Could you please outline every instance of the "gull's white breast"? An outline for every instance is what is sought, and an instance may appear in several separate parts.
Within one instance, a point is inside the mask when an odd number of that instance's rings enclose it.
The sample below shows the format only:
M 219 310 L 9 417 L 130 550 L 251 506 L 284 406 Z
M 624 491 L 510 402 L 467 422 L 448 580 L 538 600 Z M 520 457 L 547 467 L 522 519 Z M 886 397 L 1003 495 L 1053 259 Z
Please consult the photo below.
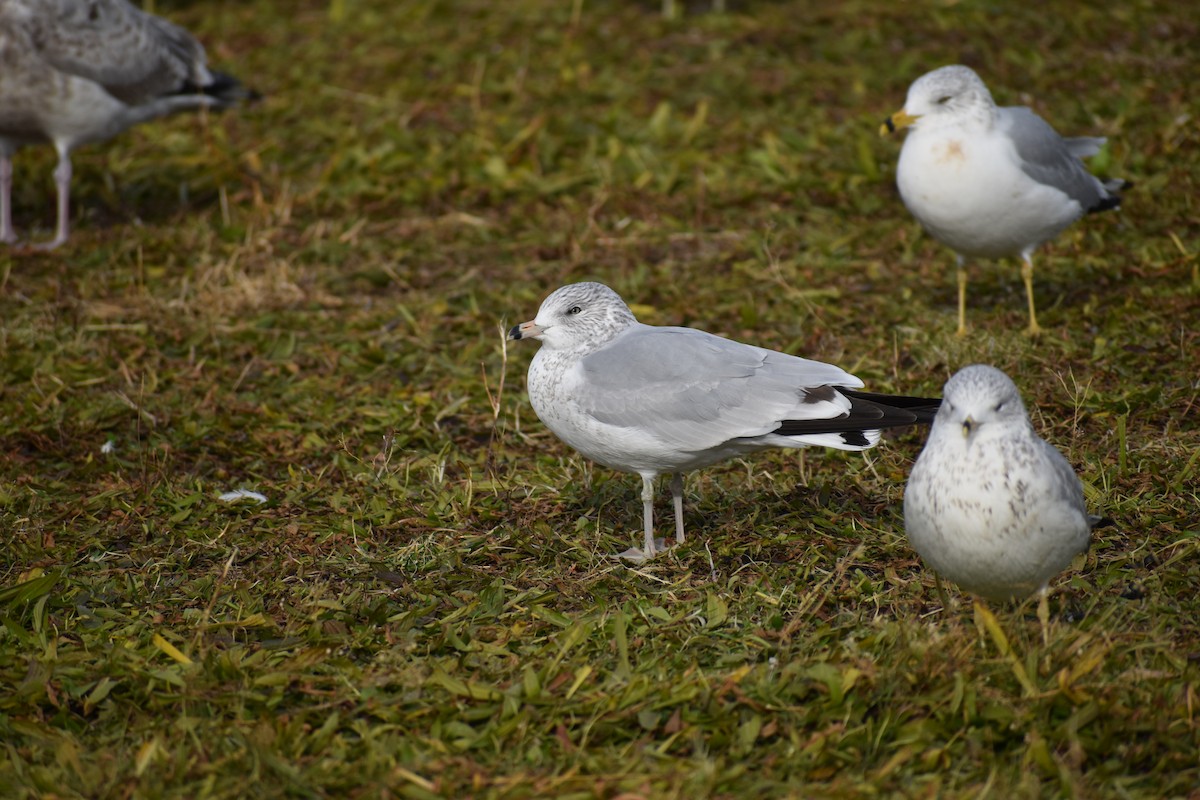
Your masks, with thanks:
M 942 126 L 923 131 L 919 125 L 910 130 L 903 146 L 897 169 L 897 185 L 908 209 L 934 237 L 962 255 L 991 258 L 1017 255 L 1050 239 L 1083 214 L 1083 207 L 1059 189 L 1037 182 L 1024 172 L 1011 140 L 989 128 L 974 124 L 967 126 Z
M 1044 458 L 1044 450 L 1036 440 L 984 437 L 968 446 L 967 440 L 954 428 L 935 429 L 906 486 L 905 509 L 906 531 L 914 548 L 935 571 L 973 593 L 995 600 L 1025 596 L 1039 589 L 1086 547 L 1091 527 L 1086 513 L 1065 501 L 1047 478 L 1053 469 Z

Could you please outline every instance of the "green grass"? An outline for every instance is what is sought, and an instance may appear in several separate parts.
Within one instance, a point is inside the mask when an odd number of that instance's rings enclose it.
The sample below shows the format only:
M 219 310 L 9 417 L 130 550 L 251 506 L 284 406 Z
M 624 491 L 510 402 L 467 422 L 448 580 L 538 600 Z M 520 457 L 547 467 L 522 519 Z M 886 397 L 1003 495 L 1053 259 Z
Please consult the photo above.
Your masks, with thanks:
M 74 238 L 58 252 L 0 250 L 0 616 L 0 795 L 16 797 L 972 797 L 1195 798 L 1200 779 L 1200 466 L 1199 139 L 1196 126 L 1197 24 L 1187 3 L 1063 4 L 742 2 L 725 14 L 662 19 L 657 2 L 157 2 L 157 9 L 201 35 L 214 63 L 244 77 L 268 98 L 236 113 L 156 122 L 76 154 Z M 637 570 L 609 559 L 640 536 L 639 481 L 589 464 L 552 437 L 526 404 L 523 371 L 536 348 L 500 339 L 562 282 L 592 278 L 614 285 L 649 323 L 686 325 L 844 365 L 876 391 L 935 394 L 956 368 L 991 362 L 1017 379 L 1039 430 L 1077 466 L 1092 506 L 1115 522 L 1056 584 L 1048 644 L 1029 606 L 995 608 L 1010 656 L 953 586 L 948 609 L 904 537 L 900 500 L 923 434 L 903 431 L 867 455 L 773 453 L 688 476 L 688 544 Z M 892 182 L 900 142 L 875 135 L 919 73 L 958 60 L 977 67 L 1001 103 L 1030 103 L 1063 133 L 1111 137 L 1098 169 L 1136 181 L 1122 211 L 1083 220 L 1038 254 L 1035 284 L 1045 336 L 1031 342 L 1015 264 L 975 264 L 968 296 L 969 337 L 956 339 L 953 258 L 907 216 Z M 35 239 L 51 235 L 53 152 L 47 146 L 20 152 L 14 193 L 18 231 Z M 219 493 L 243 487 L 266 493 L 267 504 L 219 502 Z

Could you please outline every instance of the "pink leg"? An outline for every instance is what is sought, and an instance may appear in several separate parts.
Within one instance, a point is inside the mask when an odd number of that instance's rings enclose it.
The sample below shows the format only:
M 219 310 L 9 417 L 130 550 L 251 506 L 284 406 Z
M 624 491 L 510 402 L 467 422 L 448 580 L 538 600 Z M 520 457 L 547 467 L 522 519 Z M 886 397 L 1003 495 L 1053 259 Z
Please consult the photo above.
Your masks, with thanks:
M 667 547 L 662 539 L 655 539 L 653 535 L 653 506 L 655 473 L 642 473 L 643 528 L 644 540 L 644 545 L 642 549 L 630 548 L 616 556 L 637 562 L 643 562 L 652 558 Z
M 56 182 L 58 207 L 57 216 L 57 228 L 55 238 L 45 246 L 48 250 L 62 244 L 67 240 L 69 233 L 69 197 L 72 168 L 68 153 L 60 153 L 60 161 L 54 172 L 54 177 Z
M 12 223 L 11 210 L 12 162 L 10 153 L 0 153 L 0 243 L 13 244 L 17 239 Z
M 674 473 L 670 484 L 672 493 L 676 525 L 676 543 L 681 545 L 684 541 L 683 498 L 683 482 L 682 473 Z
M 653 510 L 654 488 L 654 478 L 643 475 L 643 489 L 642 496 L 643 504 L 644 550 L 646 558 L 652 558 L 656 553 L 655 541 L 653 535 Z

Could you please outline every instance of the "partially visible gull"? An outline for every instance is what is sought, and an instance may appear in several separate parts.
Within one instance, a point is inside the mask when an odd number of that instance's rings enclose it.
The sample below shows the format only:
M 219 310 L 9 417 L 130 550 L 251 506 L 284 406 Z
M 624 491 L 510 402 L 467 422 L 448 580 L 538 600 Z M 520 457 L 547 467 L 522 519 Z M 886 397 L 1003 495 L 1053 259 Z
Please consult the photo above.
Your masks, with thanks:
M 638 322 L 620 295 L 601 283 L 585 282 L 561 287 L 544 300 L 534 320 L 512 327 L 509 339 L 540 339 L 541 347 L 528 368 L 528 393 L 535 412 L 554 434 L 588 458 L 617 470 L 641 475 L 644 545 L 620 554 L 635 561 L 648 559 L 667 546 L 653 537 L 653 485 L 657 475 L 670 472 L 678 544 L 684 542 L 682 473 L 727 459 L 774 447 L 797 448 L 812 445 L 859 451 L 876 445 L 881 429 L 931 422 L 940 400 L 882 395 L 856 391 L 864 382 L 838 367 L 732 341 L 693 328 L 649 326 Z
M 1129 185 L 1120 179 L 1103 181 L 1090 174 L 1080 159 L 1099 153 L 1105 138 L 1063 138 L 1046 122 L 1027 107 L 998 107 L 981 79 L 970 68 L 955 65 L 943 67 L 921 76 L 910 87 L 904 108 L 885 120 L 881 135 L 911 126 L 901 152 L 896 174 L 899 191 L 907 208 L 932 236 L 955 251 L 958 264 L 958 334 L 965 334 L 965 296 L 967 277 L 963 257 L 999 258 L 1020 256 L 1028 302 L 1030 334 L 1039 334 L 1032 284 L 1032 252 L 1085 214 L 1116 208 L 1122 202 L 1117 192 Z
M 17 240 L 11 217 L 12 156 L 20 146 L 50 141 L 60 157 L 54 173 L 58 197 L 57 232 L 47 248 L 63 244 L 69 233 L 70 153 L 79 145 L 106 140 L 134 125 L 178 111 L 201 108 L 221 109 L 252 95 L 234 77 L 207 69 L 204 48 L 187 31 L 161 18 L 145 13 L 125 0 L 0 0 L 0 242 L 13 243 Z

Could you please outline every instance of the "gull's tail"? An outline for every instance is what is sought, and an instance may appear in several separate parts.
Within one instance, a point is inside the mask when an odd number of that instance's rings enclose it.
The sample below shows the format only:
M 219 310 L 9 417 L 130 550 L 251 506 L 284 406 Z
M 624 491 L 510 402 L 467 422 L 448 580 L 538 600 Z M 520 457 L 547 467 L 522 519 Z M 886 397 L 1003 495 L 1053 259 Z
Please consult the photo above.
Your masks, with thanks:
M 1121 192 L 1132 187 L 1134 183 L 1121 179 L 1111 179 L 1105 180 L 1097 178 L 1097 182 L 1101 188 L 1100 197 L 1091 207 L 1087 208 L 1087 213 L 1097 213 L 1119 207 L 1122 201 Z M 1082 159 L 1097 155 L 1108 139 L 1102 137 L 1071 137 L 1063 140 L 1071 154 L 1077 158 Z
M 784 436 L 801 437 L 808 443 L 845 449 L 867 449 L 877 443 L 881 430 L 920 424 L 931 424 L 941 403 L 940 399 L 879 394 L 840 388 L 836 391 L 851 401 L 850 411 L 842 416 L 822 419 L 784 420 L 773 433 Z
M 1122 179 L 1113 179 L 1103 180 L 1097 179 L 1103 190 L 1097 202 L 1087 209 L 1087 214 L 1096 213 L 1117 208 L 1121 205 L 1122 197 L 1120 193 L 1132 187 L 1133 182 Z
M 188 95 L 199 94 L 214 98 L 216 102 L 212 105 L 218 109 L 224 109 L 241 102 L 253 102 L 261 99 L 261 95 L 256 91 L 245 86 L 235 77 L 227 73 L 211 70 L 207 72 L 211 80 L 202 85 L 192 81 L 187 81 L 173 94 L 180 95 Z
M 893 411 L 902 410 L 908 413 L 912 418 L 908 421 L 898 420 L 895 424 L 878 426 L 882 427 L 901 427 L 913 424 L 931 424 L 941 404 L 941 399 L 881 394 L 842 389 L 841 393 L 852 399 L 870 403 Z

